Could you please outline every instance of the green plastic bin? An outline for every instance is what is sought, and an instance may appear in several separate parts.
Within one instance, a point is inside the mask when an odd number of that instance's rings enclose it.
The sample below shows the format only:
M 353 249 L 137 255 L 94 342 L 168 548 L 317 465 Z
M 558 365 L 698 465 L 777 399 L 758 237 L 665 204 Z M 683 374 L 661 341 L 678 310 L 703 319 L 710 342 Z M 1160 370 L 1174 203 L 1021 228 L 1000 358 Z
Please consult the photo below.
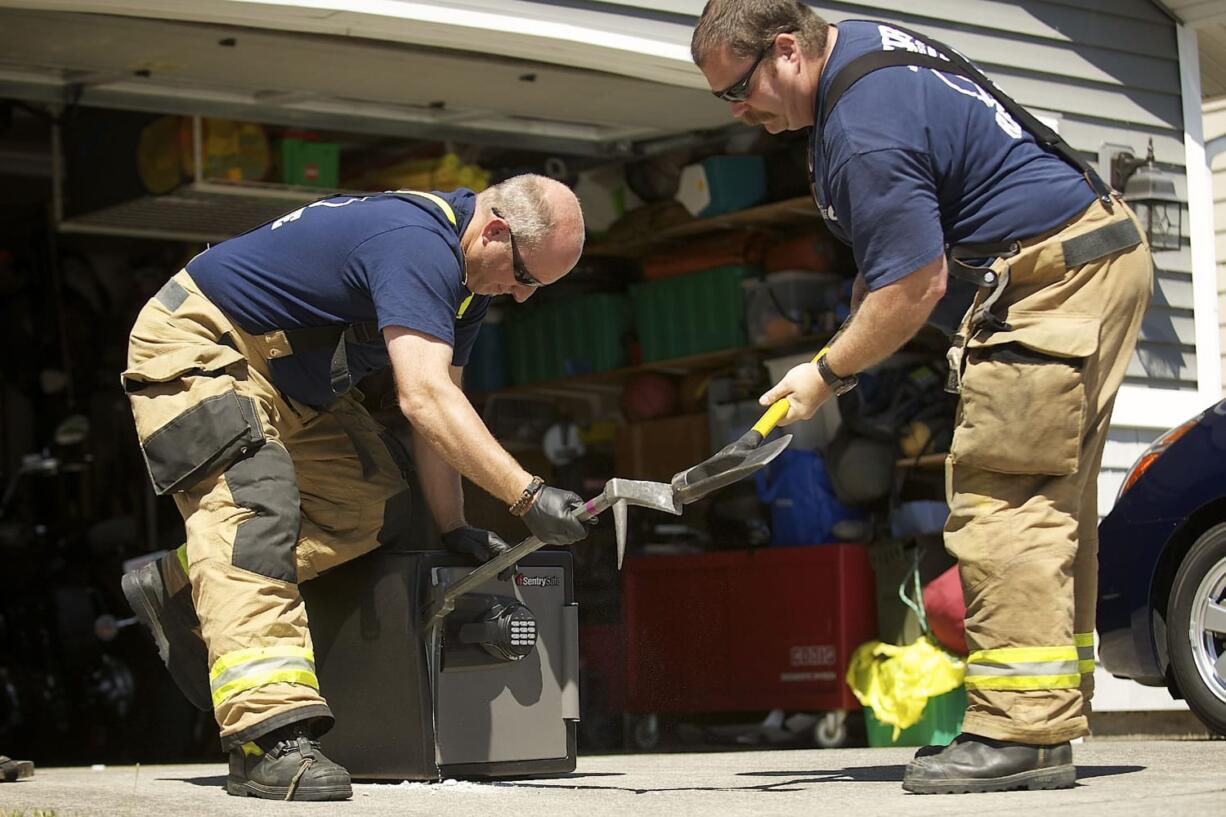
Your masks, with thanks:
M 281 141 L 282 180 L 288 184 L 334 189 L 338 187 L 339 169 L 339 144 L 334 142 L 323 142 L 290 137 L 285 137 Z
M 505 322 L 512 383 L 522 384 L 612 369 L 626 365 L 625 337 L 631 326 L 631 311 L 629 297 L 620 294 L 596 293 L 559 301 L 508 309 Z
M 758 272 L 754 266 L 728 265 L 690 274 L 633 285 L 630 290 L 634 308 L 634 322 L 645 362 L 655 361 L 743 346 L 746 344 L 743 279 Z
M 546 338 L 547 330 L 543 312 L 538 308 L 520 307 L 509 310 L 504 322 L 506 333 L 511 383 L 522 384 L 561 377 L 560 368 L 555 365 L 555 356 Z
M 966 687 L 960 686 L 950 691 L 929 699 L 920 720 L 913 725 L 902 730 L 897 739 L 893 739 L 894 726 L 880 722 L 869 707 L 864 710 L 868 745 L 872 747 L 947 745 L 960 733 L 967 704 Z

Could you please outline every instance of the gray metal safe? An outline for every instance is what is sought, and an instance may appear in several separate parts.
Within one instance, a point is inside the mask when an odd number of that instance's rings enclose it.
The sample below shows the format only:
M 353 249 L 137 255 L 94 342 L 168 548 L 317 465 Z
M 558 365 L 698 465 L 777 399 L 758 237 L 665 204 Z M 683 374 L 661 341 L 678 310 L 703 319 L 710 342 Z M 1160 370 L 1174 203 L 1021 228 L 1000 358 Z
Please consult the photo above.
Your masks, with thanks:
M 459 599 L 455 609 L 433 633 L 423 633 L 424 615 L 433 592 L 466 576 L 474 567 L 463 559 L 441 551 L 389 552 L 380 550 L 359 558 L 303 585 L 321 688 L 337 720 L 334 727 L 322 740 L 325 752 L 358 779 L 435 780 L 451 777 L 497 777 L 569 772 L 575 768 L 578 701 L 578 622 L 569 552 L 535 552 L 521 560 L 511 580 L 489 580 Z

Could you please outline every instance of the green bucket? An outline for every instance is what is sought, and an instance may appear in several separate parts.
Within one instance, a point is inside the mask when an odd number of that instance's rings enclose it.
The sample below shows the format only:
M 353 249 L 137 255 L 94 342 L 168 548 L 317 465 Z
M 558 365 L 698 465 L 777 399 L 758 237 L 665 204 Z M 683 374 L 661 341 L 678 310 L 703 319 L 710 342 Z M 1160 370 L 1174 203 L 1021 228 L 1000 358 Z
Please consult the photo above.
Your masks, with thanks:
M 960 686 L 948 692 L 929 699 L 918 722 L 902 730 L 896 740 L 893 736 L 894 727 L 878 720 L 870 708 L 864 709 L 868 744 L 873 747 L 947 745 L 960 733 L 967 704 L 966 687 Z

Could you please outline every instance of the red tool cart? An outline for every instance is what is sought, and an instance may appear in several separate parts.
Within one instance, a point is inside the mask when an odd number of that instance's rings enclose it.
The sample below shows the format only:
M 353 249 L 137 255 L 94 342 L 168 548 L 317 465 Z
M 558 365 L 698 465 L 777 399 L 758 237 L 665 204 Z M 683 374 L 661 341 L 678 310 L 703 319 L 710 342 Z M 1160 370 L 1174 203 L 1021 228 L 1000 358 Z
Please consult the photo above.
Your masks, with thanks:
M 629 560 L 625 567 L 623 608 L 626 631 L 626 711 L 640 716 L 634 741 L 640 745 L 652 743 L 651 728 L 658 728 L 658 716 L 775 709 L 824 714 L 814 734 L 819 745 L 840 745 L 846 738 L 845 713 L 860 706 L 843 679 L 852 650 L 876 636 L 875 589 L 866 546 L 853 544 L 826 545 L 644 557 Z

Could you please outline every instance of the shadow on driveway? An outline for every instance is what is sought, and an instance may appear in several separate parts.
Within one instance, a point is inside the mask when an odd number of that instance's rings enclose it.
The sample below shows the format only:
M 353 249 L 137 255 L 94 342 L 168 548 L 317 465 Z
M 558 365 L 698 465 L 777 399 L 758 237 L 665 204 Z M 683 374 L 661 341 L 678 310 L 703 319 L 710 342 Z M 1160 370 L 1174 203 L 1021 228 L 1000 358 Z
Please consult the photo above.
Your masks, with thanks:
M 473 781 L 492 787 L 613 791 L 622 791 L 637 794 L 670 792 L 737 791 L 792 792 L 813 784 L 858 782 L 869 783 L 901 783 L 905 769 L 903 764 L 821 770 L 796 770 L 740 772 L 736 777 L 776 779 L 769 782 L 740 786 L 685 786 L 677 787 L 659 786 L 643 788 L 614 785 L 603 785 L 595 781 L 585 784 L 573 784 L 579 780 L 610 777 L 626 777 L 624 773 L 606 772 L 577 773 L 518 779 L 498 779 Z M 1132 765 L 1111 766 L 1077 766 L 1078 781 L 1092 778 L 1130 774 L 1142 771 L 1147 767 Z M 181 778 L 182 782 L 204 787 L 225 787 L 226 776 L 209 776 L 192 778 Z M 397 785 L 400 781 L 375 781 L 358 779 L 357 783 L 378 783 Z
M 783 792 L 800 790 L 806 784 L 840 782 L 901 782 L 904 766 L 896 766 L 859 767 L 819 771 L 771 771 L 738 773 L 738 777 L 759 777 L 788 778 L 776 781 L 744 786 L 688 786 L 676 787 L 660 786 L 644 788 L 610 785 L 566 785 L 568 789 L 583 789 L 630 792 L 636 794 L 671 792 L 736 791 Z M 549 784 L 530 781 L 501 781 L 491 781 L 491 785 L 508 786 L 527 788 L 555 788 Z

